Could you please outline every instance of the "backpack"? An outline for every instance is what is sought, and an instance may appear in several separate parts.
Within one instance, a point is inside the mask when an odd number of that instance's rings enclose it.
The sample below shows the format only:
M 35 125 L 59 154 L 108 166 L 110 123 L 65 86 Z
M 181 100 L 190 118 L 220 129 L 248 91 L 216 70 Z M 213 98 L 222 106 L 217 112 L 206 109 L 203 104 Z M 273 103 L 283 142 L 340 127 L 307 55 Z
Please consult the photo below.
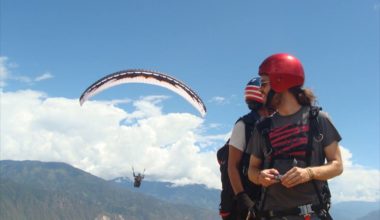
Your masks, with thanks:
M 308 133 L 308 142 L 306 151 L 305 160 L 308 167 L 311 163 L 311 158 L 313 149 L 312 148 L 313 140 L 320 141 L 322 140 L 323 136 L 321 132 L 318 120 L 319 111 L 323 108 L 316 106 L 311 106 L 309 112 L 309 123 L 310 129 Z M 322 187 L 323 188 L 319 189 L 315 180 L 312 180 L 313 187 L 318 197 L 319 202 L 321 207 L 319 213 L 321 219 L 332 220 L 332 218 L 328 212 L 330 208 L 331 204 L 331 195 L 327 181 L 323 181 Z M 273 157 L 270 155 L 273 151 L 269 138 L 269 133 L 271 129 L 272 123 L 272 117 L 268 117 L 257 123 L 257 130 L 264 136 L 267 148 L 265 152 L 269 152 L 267 155 L 271 160 L 264 163 L 264 169 L 272 168 L 273 166 L 274 160 L 276 160 L 275 156 Z M 264 188 L 261 196 L 260 203 L 258 210 L 259 214 L 263 211 L 264 204 L 266 199 L 266 188 Z
M 228 165 L 229 143 L 229 139 L 217 152 L 217 157 L 220 167 L 222 187 L 221 196 L 221 201 L 219 206 L 220 216 L 225 217 L 230 215 L 236 210 L 236 206 L 235 195 L 230 182 L 228 174 Z M 247 175 L 249 165 L 250 155 L 246 151 L 247 145 L 254 129 L 256 124 L 260 117 L 255 111 L 251 111 L 251 112 L 239 118 L 236 123 L 240 121 L 243 121 L 245 125 L 245 131 L 246 145 L 243 152 L 241 162 L 241 166 L 239 170 L 241 179 L 244 189 L 251 198 L 260 198 L 260 194 L 261 190 L 260 187 L 250 182 Z

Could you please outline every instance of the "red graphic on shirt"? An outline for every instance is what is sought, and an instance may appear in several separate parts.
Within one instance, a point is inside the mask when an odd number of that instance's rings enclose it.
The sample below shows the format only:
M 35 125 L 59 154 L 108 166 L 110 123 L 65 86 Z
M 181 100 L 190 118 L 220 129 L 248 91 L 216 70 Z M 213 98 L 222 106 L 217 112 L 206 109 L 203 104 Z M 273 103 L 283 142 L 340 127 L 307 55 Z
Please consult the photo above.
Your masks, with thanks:
M 306 148 L 308 143 L 308 137 L 309 125 L 289 124 L 284 126 L 272 129 L 269 134 L 269 138 L 274 152 L 273 156 L 279 155 L 288 156 L 305 156 L 306 152 Z

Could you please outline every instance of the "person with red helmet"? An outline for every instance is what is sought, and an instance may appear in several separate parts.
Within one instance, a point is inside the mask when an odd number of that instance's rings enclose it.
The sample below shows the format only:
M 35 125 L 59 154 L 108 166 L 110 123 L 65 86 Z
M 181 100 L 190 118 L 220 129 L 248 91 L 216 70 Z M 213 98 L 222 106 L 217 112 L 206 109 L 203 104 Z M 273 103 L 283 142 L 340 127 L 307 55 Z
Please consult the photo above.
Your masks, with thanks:
M 256 211 L 262 219 L 270 219 L 307 220 L 314 219 L 332 219 L 328 212 L 329 205 L 325 200 L 329 199 L 328 194 L 327 180 L 339 175 L 343 172 L 343 168 L 340 150 L 338 143 L 342 139 L 338 132 L 325 112 L 320 111 L 314 106 L 315 97 L 310 90 L 303 88 L 305 77 L 303 66 L 297 58 L 289 54 L 281 53 L 272 55 L 265 59 L 259 67 L 259 74 L 261 78 L 261 91 L 263 95 L 265 105 L 276 110 L 274 114 L 258 124 L 248 146 L 247 150 L 251 155 L 248 175 L 251 182 L 263 186 L 263 193 L 260 203 L 260 209 Z
M 253 200 L 258 200 L 259 194 L 261 190 L 259 186 L 251 183 L 248 179 L 247 173 L 250 155 L 246 153 L 247 144 L 253 130 L 257 121 L 268 114 L 263 102 L 263 97 L 260 91 L 260 77 L 255 77 L 247 83 L 245 90 L 245 101 L 248 107 L 251 111 L 247 114 L 243 116 L 235 123 L 228 145 L 227 180 L 230 184 L 229 188 L 223 185 L 223 189 L 230 192 L 224 194 L 225 198 L 223 198 L 223 193 L 222 191 L 221 212 L 222 218 L 225 220 L 245 220 L 247 216 L 249 209 L 255 206 Z M 222 200 L 233 200 L 232 202 Z

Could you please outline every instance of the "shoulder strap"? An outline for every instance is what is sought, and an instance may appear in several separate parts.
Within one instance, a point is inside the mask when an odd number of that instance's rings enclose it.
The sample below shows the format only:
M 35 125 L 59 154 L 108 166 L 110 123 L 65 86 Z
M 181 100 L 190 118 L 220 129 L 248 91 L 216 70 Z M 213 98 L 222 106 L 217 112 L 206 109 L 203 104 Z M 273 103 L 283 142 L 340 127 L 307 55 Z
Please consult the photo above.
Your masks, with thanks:
M 270 142 L 269 135 L 270 130 L 272 126 L 272 115 L 261 120 L 257 123 L 256 127 L 258 131 L 264 138 L 266 147 L 264 155 L 265 157 L 263 162 L 264 164 L 262 169 L 266 169 L 272 166 L 273 166 L 273 160 L 270 159 L 271 155 L 273 151 L 272 146 Z M 267 187 L 263 187 L 258 206 L 258 210 L 259 216 L 263 211 L 264 205 L 266 201 L 267 195 Z
M 249 140 L 257 122 L 258 121 L 260 120 L 260 117 L 258 113 L 254 111 L 251 111 L 251 112 L 241 117 L 240 117 L 238 121 L 242 120 L 244 122 L 245 126 L 245 140 L 246 145 L 244 149 L 244 151 L 246 150 Z
M 323 138 L 323 135 L 320 129 L 320 128 L 318 120 L 319 111 L 323 109 L 322 108 L 317 106 L 312 106 L 310 107 L 309 116 L 309 125 L 308 144 L 306 154 L 306 160 L 307 166 L 311 166 L 311 160 L 313 148 L 313 142 L 316 141 L 320 142 Z M 328 211 L 329 207 L 329 201 L 324 200 L 322 197 L 322 193 L 320 189 L 319 189 L 315 180 L 311 180 L 312 183 L 318 198 L 320 204 L 324 210 L 327 219 L 332 219 Z M 327 185 L 327 181 L 325 184 Z
M 265 160 L 264 163 L 264 169 L 269 168 L 273 165 L 273 161 L 270 158 L 273 151 L 273 149 L 269 138 L 269 134 L 272 127 L 272 117 L 274 116 L 270 116 L 268 117 L 267 117 L 258 122 L 256 127 L 259 133 L 264 137 L 266 149 L 264 154 L 266 162 Z
M 313 140 L 320 141 L 323 137 L 322 133 L 321 133 L 319 124 L 318 119 L 319 111 L 323 109 L 322 108 L 317 106 L 310 106 L 309 115 L 309 126 L 308 139 L 308 143 L 306 153 L 306 162 L 307 166 L 310 166 L 311 164 L 311 159 L 313 147 Z
M 241 117 L 238 121 L 242 120 L 245 125 L 245 145 L 240 164 L 241 168 L 241 175 L 245 177 L 246 178 L 241 178 L 247 181 L 247 183 L 243 183 L 244 186 L 248 185 L 249 181 L 247 176 L 248 174 L 248 170 L 250 158 L 250 154 L 248 153 L 247 152 L 247 147 L 253 131 L 255 127 L 256 123 L 260 118 L 259 114 L 255 111 L 251 111 L 251 112 Z

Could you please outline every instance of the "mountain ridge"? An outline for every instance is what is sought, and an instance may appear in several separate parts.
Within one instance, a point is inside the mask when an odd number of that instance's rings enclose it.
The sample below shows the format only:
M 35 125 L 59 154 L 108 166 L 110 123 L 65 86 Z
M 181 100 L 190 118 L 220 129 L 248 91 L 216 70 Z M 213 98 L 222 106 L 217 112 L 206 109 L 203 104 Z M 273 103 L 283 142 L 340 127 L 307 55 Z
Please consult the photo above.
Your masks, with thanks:
M 106 218 L 113 220 L 141 220 L 162 219 L 215 220 L 221 218 L 217 215 L 220 198 L 220 190 L 210 189 L 201 184 L 194 184 L 182 186 L 177 186 L 172 183 L 144 180 L 140 188 L 134 188 L 132 180 L 128 178 L 116 178 L 112 180 L 106 180 L 61 162 L 22 161 L 0 160 L 0 215 L 0 219 L 42 219 L 86 219 L 96 220 Z M 341 202 L 332 204 L 331 213 L 335 220 L 367 220 L 380 219 L 380 202 Z
M 4 160 L 0 162 L 0 191 L 2 196 L 0 198 L 0 219 L 38 219 L 42 220 L 47 219 L 100 219 L 104 217 L 111 219 L 151 220 L 156 219 L 187 219 L 191 220 L 202 219 L 218 219 L 217 213 L 210 210 L 202 209 L 180 204 L 176 205 L 139 193 L 133 192 L 116 184 L 111 183 L 107 181 L 64 163 L 31 161 L 16 161 Z

